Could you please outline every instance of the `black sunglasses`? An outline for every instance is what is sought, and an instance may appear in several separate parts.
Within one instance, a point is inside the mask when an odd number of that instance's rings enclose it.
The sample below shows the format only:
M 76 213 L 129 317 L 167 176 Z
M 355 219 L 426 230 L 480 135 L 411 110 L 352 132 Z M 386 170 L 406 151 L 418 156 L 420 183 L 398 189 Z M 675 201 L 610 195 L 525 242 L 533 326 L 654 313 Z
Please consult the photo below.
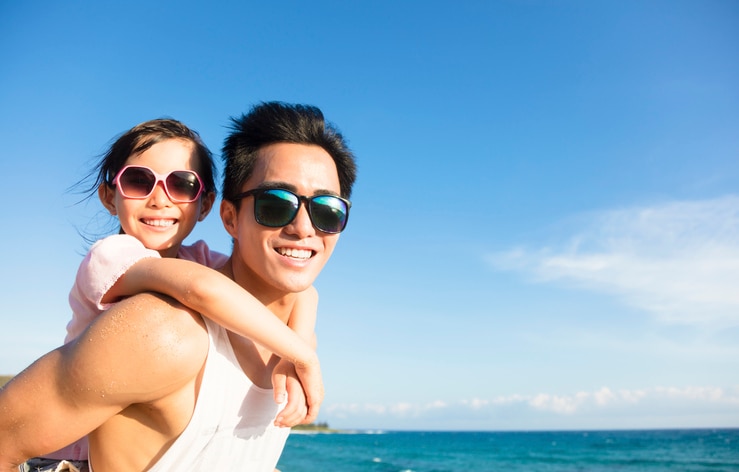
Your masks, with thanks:
M 334 234 L 342 232 L 346 227 L 351 202 L 338 196 L 329 194 L 310 196 L 301 196 L 287 189 L 264 188 L 257 188 L 236 195 L 231 201 L 235 201 L 254 195 L 254 213 L 256 221 L 263 226 L 272 227 L 282 227 L 291 223 L 298 213 L 301 202 L 305 203 L 310 219 L 314 227 L 322 232 Z

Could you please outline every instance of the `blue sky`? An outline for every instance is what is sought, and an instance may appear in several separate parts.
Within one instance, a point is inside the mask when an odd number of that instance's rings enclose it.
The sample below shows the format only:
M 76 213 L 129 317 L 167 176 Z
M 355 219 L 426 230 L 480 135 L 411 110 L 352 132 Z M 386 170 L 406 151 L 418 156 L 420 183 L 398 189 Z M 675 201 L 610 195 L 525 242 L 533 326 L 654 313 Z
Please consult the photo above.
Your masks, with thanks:
M 62 341 L 69 314 L 67 295 L 86 245 L 77 233 L 103 224 L 99 202 L 75 205 L 79 195 L 68 191 L 115 135 L 146 119 L 170 115 L 197 129 L 214 152 L 219 153 L 230 118 L 262 100 L 279 100 L 315 104 L 343 131 L 358 156 L 360 169 L 349 226 L 329 264 L 316 283 L 321 295 L 317 332 L 327 392 L 319 420 L 340 428 L 514 430 L 691 427 L 739 427 L 739 59 L 739 4 L 732 1 L 567 1 L 219 2 L 206 6 L 196 2 L 47 2 L 31 0 L 0 5 L 0 140 L 3 144 L 2 241 L 5 247 L 0 290 L 0 373 L 14 374 Z M 191 235 L 226 253 L 230 244 L 215 212 Z

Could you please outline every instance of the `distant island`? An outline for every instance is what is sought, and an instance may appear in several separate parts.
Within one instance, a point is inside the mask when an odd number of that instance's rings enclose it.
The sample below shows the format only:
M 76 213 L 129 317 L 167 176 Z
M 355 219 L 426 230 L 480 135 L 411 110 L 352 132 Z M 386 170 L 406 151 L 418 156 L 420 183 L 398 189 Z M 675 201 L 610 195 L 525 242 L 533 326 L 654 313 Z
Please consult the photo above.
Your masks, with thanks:
M 7 375 L 4 375 L 0 376 L 0 387 L 4 386 L 13 376 Z
M 328 433 L 337 433 L 341 431 L 334 429 L 329 427 L 328 423 L 324 422 L 314 423 L 302 425 L 297 425 L 292 427 L 292 431 L 297 432 L 305 432 Z

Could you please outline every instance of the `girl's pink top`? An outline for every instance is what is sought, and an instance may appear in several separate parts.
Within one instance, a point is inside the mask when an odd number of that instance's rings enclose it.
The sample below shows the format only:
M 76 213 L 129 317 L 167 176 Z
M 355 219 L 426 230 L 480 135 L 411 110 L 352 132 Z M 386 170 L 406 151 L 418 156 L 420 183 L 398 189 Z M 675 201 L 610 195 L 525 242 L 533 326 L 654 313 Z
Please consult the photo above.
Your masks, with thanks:
M 69 301 L 72 311 L 72 317 L 67 326 L 66 343 L 78 337 L 96 317 L 111 307 L 115 303 L 102 303 L 102 298 L 116 282 L 120 276 L 124 274 L 137 262 L 145 258 L 161 258 L 157 251 L 145 248 L 140 241 L 130 235 L 116 234 L 105 238 L 95 243 L 81 263 L 77 273 L 75 283 L 70 292 Z M 200 240 L 192 245 L 180 247 L 176 258 L 192 261 L 213 268 L 220 268 L 229 258 L 223 254 L 210 250 L 204 241 Z M 88 456 L 87 438 L 86 437 L 58 451 L 44 456 L 52 459 L 87 460 Z
M 70 292 L 69 301 L 72 311 L 72 318 L 67 326 L 66 343 L 80 335 L 93 320 L 97 316 L 111 307 L 114 303 L 102 303 L 102 299 L 123 273 L 124 274 L 137 262 L 145 258 L 157 258 L 161 257 L 157 251 L 145 248 L 140 241 L 129 235 L 119 234 L 104 238 L 93 245 L 78 269 L 75 283 Z M 201 240 L 189 246 L 182 245 L 176 257 L 213 268 L 220 268 L 229 257 L 210 250 L 205 242 Z

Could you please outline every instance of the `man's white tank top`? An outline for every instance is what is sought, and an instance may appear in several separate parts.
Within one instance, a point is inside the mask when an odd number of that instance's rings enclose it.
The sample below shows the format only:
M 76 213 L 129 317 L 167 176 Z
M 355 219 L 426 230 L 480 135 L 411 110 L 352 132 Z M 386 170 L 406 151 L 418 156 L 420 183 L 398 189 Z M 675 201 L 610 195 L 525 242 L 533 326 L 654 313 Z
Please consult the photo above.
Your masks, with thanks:
M 256 387 L 243 372 L 234 353 L 226 330 L 208 319 L 204 318 L 209 335 L 210 345 L 204 373 L 194 413 L 187 427 L 162 457 L 149 471 L 154 472 L 189 471 L 222 471 L 231 470 L 273 472 L 291 429 L 274 427 L 274 420 L 284 405 L 277 405 L 273 399 L 273 390 Z

